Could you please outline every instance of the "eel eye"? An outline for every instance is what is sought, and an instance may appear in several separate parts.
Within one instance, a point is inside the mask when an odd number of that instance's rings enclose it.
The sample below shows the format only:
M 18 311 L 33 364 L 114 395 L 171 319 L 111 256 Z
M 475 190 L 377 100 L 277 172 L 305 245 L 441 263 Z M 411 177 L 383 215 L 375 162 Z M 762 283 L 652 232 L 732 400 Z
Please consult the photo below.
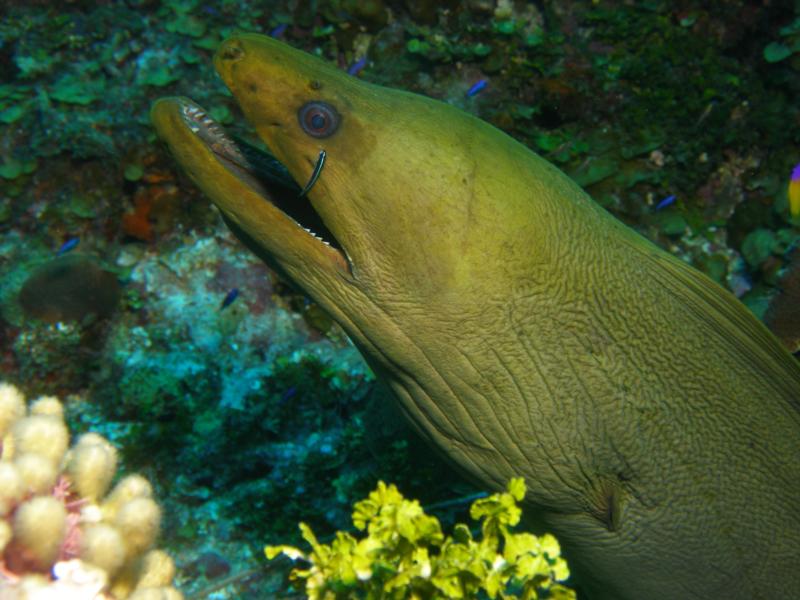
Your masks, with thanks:
M 340 120 L 339 115 L 333 106 L 323 101 L 310 101 L 302 106 L 298 112 L 298 120 L 303 130 L 309 135 L 316 138 L 325 138 L 330 136 L 337 130 Z

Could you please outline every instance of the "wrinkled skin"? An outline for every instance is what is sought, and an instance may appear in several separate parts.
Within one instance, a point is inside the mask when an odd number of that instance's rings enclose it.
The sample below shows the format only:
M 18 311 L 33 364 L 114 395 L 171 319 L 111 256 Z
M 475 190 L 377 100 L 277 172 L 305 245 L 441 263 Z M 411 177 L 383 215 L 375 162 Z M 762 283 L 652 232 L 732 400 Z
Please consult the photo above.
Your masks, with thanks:
M 445 104 L 423 97 L 364 83 L 315 58 L 261 35 L 240 35 L 224 42 L 214 63 L 249 120 L 301 187 L 308 179 L 322 148 L 329 158 L 308 198 L 344 251 L 322 244 L 269 202 L 270 189 L 256 191 L 217 160 L 180 117 L 184 99 L 162 99 L 153 108 L 153 122 L 182 166 L 218 207 L 237 233 L 340 323 L 393 392 L 404 413 L 424 436 L 481 484 L 498 490 L 514 475 L 524 476 L 528 485 L 527 510 L 558 537 L 589 598 L 666 600 L 680 598 L 800 598 L 800 368 L 774 337 L 728 292 L 616 221 L 557 169 L 492 126 Z M 298 123 L 298 110 L 310 100 L 324 100 L 342 117 L 335 133 L 322 139 L 309 136 Z

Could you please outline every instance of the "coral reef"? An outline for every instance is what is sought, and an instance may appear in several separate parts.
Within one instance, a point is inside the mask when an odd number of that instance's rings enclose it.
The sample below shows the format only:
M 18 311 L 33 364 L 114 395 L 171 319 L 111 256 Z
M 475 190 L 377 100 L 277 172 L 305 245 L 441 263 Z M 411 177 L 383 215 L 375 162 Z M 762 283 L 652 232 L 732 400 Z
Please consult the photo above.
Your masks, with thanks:
M 73 432 L 98 431 L 120 448 L 121 468 L 144 472 L 164 502 L 165 542 L 181 565 L 181 588 L 193 593 L 259 567 L 263 540 L 291 539 L 297 520 L 308 520 L 317 532 L 346 528 L 351 504 L 383 477 L 428 504 L 474 491 L 442 465 L 383 406 L 372 374 L 352 346 L 311 301 L 290 289 L 233 240 L 216 214 L 156 142 L 146 114 L 154 96 L 190 94 L 237 137 L 255 139 L 209 64 L 215 47 L 234 30 L 267 33 L 323 57 L 363 79 L 438 97 L 492 122 L 569 172 L 604 206 L 652 240 L 713 276 L 761 316 L 777 292 L 798 240 L 797 220 L 787 212 L 788 177 L 800 158 L 800 11 L 792 3 L 586 0 L 511 2 L 506 0 L 388 1 L 108 0 L 98 3 L 6 0 L 0 6 L 0 377 L 25 387 L 27 393 L 60 395 Z M 83 299 L 76 312 L 35 285 L 32 300 L 48 301 L 47 311 L 25 310 L 28 295 L 20 292 L 41 266 L 81 253 L 116 281 L 119 302 L 101 302 L 99 312 Z M 268 584 L 253 576 L 216 594 L 261 599 Z M 239 297 L 223 311 L 220 307 L 234 288 Z M 438 516 L 452 523 L 458 509 L 448 509 Z
M 22 600 L 38 598 L 81 600 L 147 600 L 154 597 L 163 600 L 180 600 L 183 596 L 170 585 L 175 571 L 172 560 L 165 552 L 152 548 L 160 529 L 161 509 L 154 499 L 150 483 L 141 476 L 131 475 L 122 479 L 109 491 L 117 466 L 117 451 L 107 440 L 97 434 L 85 433 L 70 449 L 68 429 L 63 419 L 63 405 L 54 397 L 41 397 L 26 407 L 23 395 L 12 385 L 0 382 L 0 596 L 5 600 Z

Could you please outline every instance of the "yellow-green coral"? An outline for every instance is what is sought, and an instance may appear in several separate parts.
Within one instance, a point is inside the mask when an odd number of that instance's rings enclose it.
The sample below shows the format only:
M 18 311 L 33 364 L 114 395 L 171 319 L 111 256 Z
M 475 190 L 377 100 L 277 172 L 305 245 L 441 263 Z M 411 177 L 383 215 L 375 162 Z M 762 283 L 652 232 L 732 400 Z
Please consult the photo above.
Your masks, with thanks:
M 452 536 L 444 536 L 438 519 L 425 514 L 418 501 L 404 499 L 395 486 L 382 483 L 367 498 L 354 505 L 353 522 L 356 528 L 368 534 L 361 540 L 346 532 L 338 532 L 331 544 L 321 544 L 306 523 L 299 524 L 303 537 L 311 546 L 311 552 L 307 554 L 293 546 L 266 546 L 265 551 L 268 560 L 281 554 L 310 563 L 308 568 L 295 568 L 291 578 L 304 581 L 307 595 L 312 600 L 357 599 L 475 599 L 481 591 L 490 598 L 531 600 L 541 598 L 567 600 L 576 598 L 574 592 L 563 585 L 569 574 L 566 562 L 560 556 L 560 546 L 553 536 L 510 532 L 520 519 L 521 511 L 517 504 L 526 495 L 523 479 L 511 479 L 506 492 L 478 500 L 471 506 L 471 518 L 481 521 L 481 539 L 474 539 L 469 527 L 462 524 L 456 525 Z

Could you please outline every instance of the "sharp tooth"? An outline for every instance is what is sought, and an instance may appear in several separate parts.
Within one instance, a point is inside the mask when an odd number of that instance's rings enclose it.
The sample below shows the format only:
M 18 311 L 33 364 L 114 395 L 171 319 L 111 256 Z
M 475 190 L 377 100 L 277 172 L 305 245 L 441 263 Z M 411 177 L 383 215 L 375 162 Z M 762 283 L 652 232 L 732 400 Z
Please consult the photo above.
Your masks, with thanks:
M 190 125 L 190 130 L 194 133 L 198 133 L 199 131 L 199 127 L 195 125 Z

